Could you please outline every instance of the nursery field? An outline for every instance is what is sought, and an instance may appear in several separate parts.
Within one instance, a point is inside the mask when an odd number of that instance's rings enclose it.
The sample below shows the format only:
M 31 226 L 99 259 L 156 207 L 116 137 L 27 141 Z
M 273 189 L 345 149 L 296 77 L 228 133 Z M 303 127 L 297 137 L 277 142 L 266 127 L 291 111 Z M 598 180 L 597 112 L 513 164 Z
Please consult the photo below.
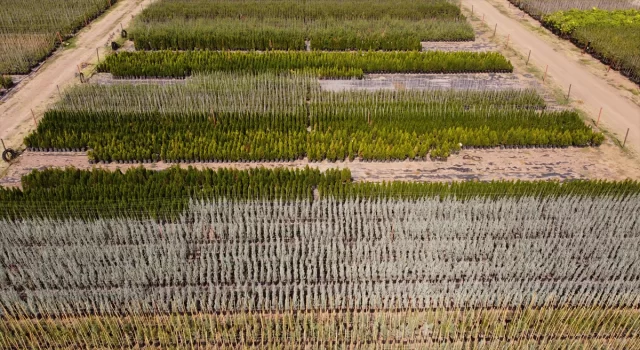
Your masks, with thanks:
M 509 0 L 510 2 L 519 7 L 534 17 L 539 19 L 540 18 L 558 11 L 575 10 L 591 10 L 595 8 L 602 10 L 613 10 L 640 9 L 640 3 L 633 0 Z
M 312 74 L 322 78 L 363 78 L 365 74 L 376 73 L 467 73 L 490 72 L 513 72 L 513 65 L 499 52 L 444 52 L 440 51 L 420 52 L 384 52 L 378 51 L 356 52 L 298 52 L 284 51 L 251 52 L 191 51 L 138 51 L 136 52 L 124 52 L 109 56 L 98 67 L 98 72 L 108 72 L 119 78 L 158 78 L 162 77 L 181 78 L 197 73 L 228 72 L 258 73 L 269 72 L 295 72 Z
M 537 18 L 548 28 L 560 36 L 569 39 L 576 45 L 604 63 L 619 71 L 636 83 L 640 83 L 640 5 L 625 1 L 602 1 L 589 5 L 590 1 L 580 2 L 570 1 L 565 3 L 560 2 L 528 1 L 509 0 Z
M 549 92 L 539 85 L 517 85 L 526 74 L 513 75 L 514 65 L 499 52 L 421 51 L 423 41 L 448 41 L 446 48 L 476 36 L 454 0 L 157 0 L 143 9 L 126 30 L 130 41 L 95 65 L 97 75 L 62 89 L 23 140 L 27 150 L 11 165 L 22 167 L 11 188 L 0 186 L 0 349 L 62 348 L 370 349 L 630 349 L 640 347 L 640 183 L 636 180 L 492 181 L 419 182 L 421 174 L 436 180 L 452 167 L 469 180 L 481 173 L 537 169 L 528 179 L 585 177 L 591 162 L 606 156 L 612 147 L 601 130 L 584 120 L 580 112 L 550 101 Z M 24 160 L 44 154 L 53 159 L 71 153 L 85 170 Z M 350 87 L 373 77 L 394 89 L 324 89 L 322 84 L 348 82 Z M 71 33 L 85 8 L 76 5 L 68 29 L 49 26 L 39 34 Z M 468 88 L 414 88 L 444 76 Z M 401 162 L 429 166 L 429 170 L 406 170 L 405 181 L 390 181 Z M 583 162 L 568 174 L 555 165 L 570 163 L 567 148 Z M 497 89 L 474 83 L 473 73 L 486 76 Z M 614 174 L 615 156 L 597 164 Z M 380 165 L 352 173 L 350 164 Z M 514 153 L 547 152 L 523 160 Z M 398 83 L 402 73 L 411 84 Z
M 308 45 L 314 50 L 420 50 L 422 41 L 465 41 L 474 39 L 474 32 L 454 3 L 444 0 L 402 1 L 378 0 L 371 1 L 357 0 L 344 1 L 330 0 L 286 1 L 266 1 L 244 0 L 237 1 L 165 0 L 151 4 L 136 20 L 131 30 L 136 49 L 153 50 L 165 49 L 188 50 L 200 49 L 221 50 L 304 50 Z
M 450 348 L 498 346 L 502 348 L 592 346 L 621 349 L 638 347 L 640 275 L 637 264 L 639 245 L 640 183 L 632 181 L 406 183 L 354 183 L 348 170 L 219 170 L 171 169 L 159 172 L 140 168 L 125 172 L 62 170 L 36 171 L 24 177 L 22 189 L 0 189 L 0 264 L 1 348 L 96 348 L 200 346 L 273 348 L 285 343 L 290 347 L 378 347 L 405 348 L 413 343 Z
M 89 149 L 90 161 L 117 162 L 284 161 L 306 158 L 310 161 L 356 159 L 385 161 L 412 159 L 443 159 L 464 147 L 539 147 L 598 146 L 604 139 L 604 135 L 587 127 L 575 111 L 546 111 L 543 99 L 534 90 L 488 91 L 388 91 L 370 92 L 352 91 L 332 92 L 322 91 L 316 78 L 294 74 L 245 75 L 218 73 L 214 75 L 196 76 L 184 84 L 154 85 L 121 84 L 80 86 L 67 92 L 56 108 L 48 111 L 35 132 L 25 139 L 26 146 L 34 150 L 68 150 Z
M 0 0 L 0 74 L 26 74 L 33 67 L 48 56 L 62 40 L 69 38 L 71 34 L 86 25 L 114 4 L 118 0 L 40 0 L 36 1 L 14 0 Z

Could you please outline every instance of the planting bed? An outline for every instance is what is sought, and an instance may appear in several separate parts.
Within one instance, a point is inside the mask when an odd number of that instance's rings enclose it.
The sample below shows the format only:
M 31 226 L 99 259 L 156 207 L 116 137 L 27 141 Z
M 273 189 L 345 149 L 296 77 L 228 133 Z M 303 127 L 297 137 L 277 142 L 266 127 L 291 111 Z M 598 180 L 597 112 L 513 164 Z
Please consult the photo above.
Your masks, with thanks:
M 357 0 L 347 1 L 326 0 L 292 1 L 266 1 L 244 0 L 230 2 L 226 1 L 202 1 L 184 0 L 180 1 L 160 1 L 147 8 L 136 21 L 131 31 L 137 49 L 153 50 L 164 49 L 191 50 L 195 49 L 228 50 L 304 50 L 308 41 L 312 50 L 420 50 L 422 41 L 449 41 L 474 40 L 473 30 L 461 14 L 459 8 L 450 2 L 441 0 L 411 1 L 407 0 L 397 1 L 382 0 L 368 1 Z
M 366 160 L 391 160 L 445 158 L 462 147 L 531 146 L 595 146 L 603 142 L 603 136 L 583 124 L 576 112 L 569 111 L 545 112 L 543 99 L 534 90 L 486 92 L 480 91 L 381 91 L 374 93 L 353 91 L 339 92 L 323 92 L 315 79 L 296 75 L 277 75 L 243 76 L 220 74 L 191 80 L 183 85 L 141 85 L 83 86 L 68 93 L 56 109 L 47 112 L 37 131 L 25 140 L 27 146 L 37 150 L 68 150 L 90 148 L 90 158 L 95 161 L 259 161 L 292 160 L 306 157 L 312 161 L 353 159 L 357 157 Z
M 181 78 L 195 73 L 230 72 L 251 72 L 255 73 L 272 72 L 288 72 L 292 71 L 310 73 L 325 78 L 355 77 L 362 78 L 365 73 L 463 73 L 486 72 L 511 72 L 513 68 L 510 62 L 499 53 L 495 52 L 413 52 L 290 52 L 286 51 L 254 52 L 187 51 L 181 52 L 165 51 L 146 52 L 124 52 L 110 56 L 98 67 L 98 71 L 111 73 L 117 77 L 166 77 Z
M 26 74 L 33 67 L 49 55 L 62 39 L 67 39 L 77 30 L 85 26 L 92 20 L 118 1 L 116 0 L 73 0 L 69 1 L 49 0 L 28 1 L 20 0 L 3 0 L 0 9 L 0 74 Z
M 640 321 L 640 183 L 624 178 L 640 176 L 640 166 L 626 166 L 624 157 L 598 129 L 584 123 L 577 111 L 546 104 L 543 88 L 529 76 L 512 73 L 513 65 L 486 42 L 455 44 L 475 37 L 456 3 L 442 0 L 304 0 L 159 0 L 149 6 L 128 30 L 137 50 L 127 49 L 102 59 L 92 82 L 65 89 L 24 141 L 27 149 L 0 183 L 0 227 L 0 348 L 314 348 L 638 348 Z
M 541 21 L 544 25 L 555 33 L 570 40 L 582 49 L 613 68 L 616 69 L 636 83 L 640 83 L 640 6 L 630 1 L 625 0 L 609 2 L 602 1 L 594 2 L 549 2 L 537 0 L 510 0 L 511 2 Z
M 527 340 L 540 347 L 547 342 L 594 342 L 604 338 L 634 347 L 637 342 L 638 273 L 636 264 L 639 242 L 640 186 L 637 182 L 578 181 L 574 182 L 410 183 L 353 183 L 348 170 L 234 170 L 202 171 L 174 168 L 161 172 L 138 169 L 124 173 L 116 172 L 63 170 L 35 172 L 23 179 L 23 190 L 0 190 L 0 221 L 4 278 L 0 280 L 1 328 L 12 330 L 1 340 L 3 347 L 72 345 L 76 347 L 165 346 L 178 344 L 271 346 L 282 342 L 360 345 L 403 342 L 426 342 L 443 345 L 453 342 L 500 341 L 511 347 Z
M 320 81 L 321 89 L 329 91 L 344 91 L 363 90 L 367 91 L 388 90 L 428 90 L 495 91 L 533 89 L 540 90 L 541 86 L 534 77 L 528 74 L 492 73 L 483 73 L 473 74 L 368 74 L 362 79 L 339 80 L 333 79 Z

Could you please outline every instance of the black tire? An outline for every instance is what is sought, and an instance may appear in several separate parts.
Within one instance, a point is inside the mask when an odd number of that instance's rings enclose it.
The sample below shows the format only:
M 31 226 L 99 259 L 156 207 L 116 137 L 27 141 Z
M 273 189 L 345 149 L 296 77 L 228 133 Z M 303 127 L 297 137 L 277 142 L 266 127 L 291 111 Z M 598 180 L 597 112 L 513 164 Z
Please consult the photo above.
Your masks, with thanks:
M 83 83 L 85 82 L 85 78 L 83 73 L 81 73 L 79 74 L 80 82 Z
M 121 37 L 123 38 L 127 38 L 128 33 L 127 32 L 127 31 L 123 29 L 121 32 Z
M 17 158 L 18 154 L 17 152 L 11 149 L 6 149 L 2 154 L 2 159 L 6 162 L 8 163 Z
M 111 47 L 113 51 L 119 50 L 118 49 L 120 46 L 117 42 L 113 41 L 111 43 Z

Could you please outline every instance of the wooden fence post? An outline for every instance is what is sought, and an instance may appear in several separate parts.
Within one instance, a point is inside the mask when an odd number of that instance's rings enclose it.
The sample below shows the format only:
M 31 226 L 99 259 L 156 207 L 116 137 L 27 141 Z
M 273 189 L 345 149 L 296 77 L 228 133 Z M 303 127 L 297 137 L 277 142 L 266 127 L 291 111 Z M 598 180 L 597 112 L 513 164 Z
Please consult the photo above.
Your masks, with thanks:
M 603 110 L 602 106 L 600 109 L 598 118 L 596 123 L 596 127 L 598 126 L 601 116 Z
M 626 133 L 624 141 L 622 147 L 624 148 L 626 144 L 627 139 L 629 132 L 630 129 L 628 128 Z

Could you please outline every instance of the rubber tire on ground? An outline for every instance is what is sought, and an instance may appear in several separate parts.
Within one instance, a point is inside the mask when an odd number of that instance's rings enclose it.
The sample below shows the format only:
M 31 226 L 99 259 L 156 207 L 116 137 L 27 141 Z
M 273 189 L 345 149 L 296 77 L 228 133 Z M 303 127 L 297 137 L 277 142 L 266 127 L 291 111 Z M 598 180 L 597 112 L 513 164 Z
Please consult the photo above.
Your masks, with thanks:
M 17 152 L 11 149 L 6 149 L 2 154 L 2 159 L 6 162 L 8 163 L 15 159 L 18 156 Z
M 127 32 L 126 30 L 122 30 L 121 33 L 121 37 L 123 38 L 127 38 L 128 33 Z
M 111 42 L 111 47 L 113 51 L 115 51 L 119 49 L 120 45 L 114 41 Z

